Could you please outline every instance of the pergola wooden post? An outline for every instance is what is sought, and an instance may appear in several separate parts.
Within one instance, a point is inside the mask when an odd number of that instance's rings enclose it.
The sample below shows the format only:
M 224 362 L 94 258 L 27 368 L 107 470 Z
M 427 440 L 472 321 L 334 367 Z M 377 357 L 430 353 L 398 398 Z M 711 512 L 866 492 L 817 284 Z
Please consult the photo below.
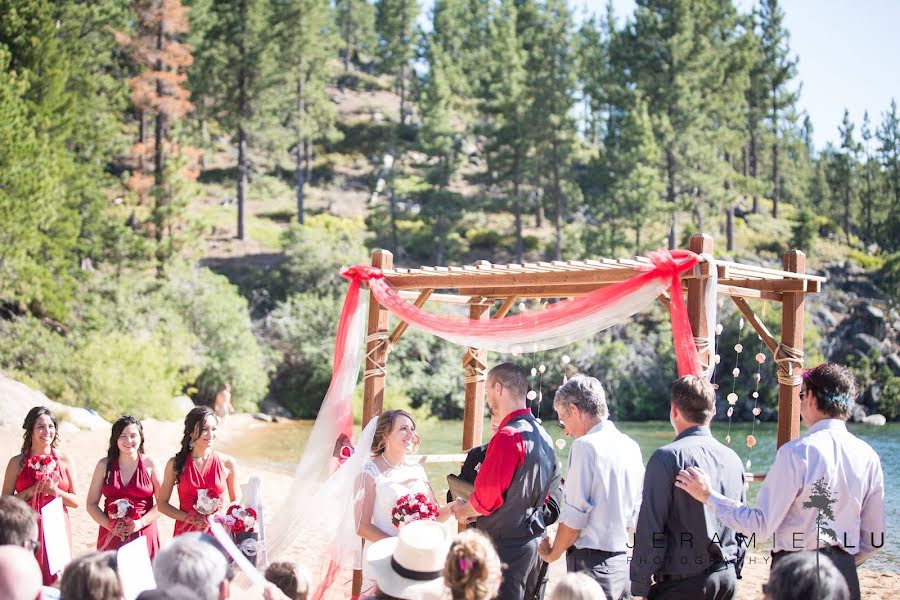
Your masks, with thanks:
M 366 346 L 366 355 L 364 363 L 363 427 L 367 424 L 371 418 L 382 412 L 388 349 L 388 338 L 389 312 L 378 303 L 373 296 L 369 294 Z M 391 252 L 379 249 L 374 252 L 372 258 L 372 265 L 383 270 L 390 270 L 393 265 L 393 256 Z
M 692 331 L 698 350 L 700 366 L 704 369 L 709 369 L 713 364 L 714 354 L 706 342 L 710 327 L 715 327 L 716 323 L 708 324 L 705 310 L 704 299 L 709 283 L 708 278 L 694 278 L 687 281 L 687 303 L 688 315 Z M 701 233 L 691 236 L 689 243 L 689 250 L 699 255 L 704 253 L 712 255 L 713 251 L 713 239 L 709 234 Z
M 799 396 L 802 381 L 801 376 L 803 365 L 804 292 L 785 292 L 782 301 L 782 321 L 781 344 L 775 357 L 779 367 L 777 371 L 779 384 L 778 405 L 777 447 L 799 436 L 800 415 Z M 791 250 L 784 255 L 783 264 L 785 271 L 803 274 L 806 268 L 806 258 L 804 253 L 798 250 Z
M 463 366 L 465 373 L 465 399 L 463 425 L 462 450 L 467 451 L 472 448 L 481 445 L 483 433 L 484 409 L 487 369 L 487 353 L 484 349 L 468 348 L 463 359 Z M 490 308 L 494 302 L 483 302 L 479 299 L 474 299 L 469 305 L 469 318 L 483 320 L 490 317 Z

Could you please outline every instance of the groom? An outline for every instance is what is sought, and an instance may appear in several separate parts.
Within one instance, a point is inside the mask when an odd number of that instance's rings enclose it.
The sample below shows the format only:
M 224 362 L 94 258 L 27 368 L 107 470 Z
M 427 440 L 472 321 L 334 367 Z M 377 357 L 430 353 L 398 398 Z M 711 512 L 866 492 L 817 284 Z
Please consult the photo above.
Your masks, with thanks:
M 501 363 L 488 373 L 486 397 L 491 414 L 501 419 L 498 431 L 491 440 L 474 485 L 474 491 L 467 502 L 458 501 L 453 510 L 457 520 L 463 524 L 477 518 L 477 527 L 492 539 L 504 568 L 498 600 L 531 600 L 538 582 L 538 545 L 545 527 L 543 507 L 548 498 L 552 482 L 558 480 L 560 468 L 549 435 L 536 421 L 526 406 L 527 377 L 520 367 L 511 363 Z

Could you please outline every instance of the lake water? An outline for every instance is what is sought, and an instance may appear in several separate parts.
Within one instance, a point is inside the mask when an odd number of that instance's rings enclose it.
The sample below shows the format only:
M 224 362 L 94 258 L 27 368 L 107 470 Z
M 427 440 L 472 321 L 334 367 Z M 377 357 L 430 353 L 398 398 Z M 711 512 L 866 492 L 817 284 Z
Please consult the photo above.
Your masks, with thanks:
M 900 570 L 900 543 L 893 536 L 900 535 L 892 525 L 900 522 L 900 423 L 891 423 L 882 427 L 849 424 L 851 432 L 868 442 L 880 456 L 885 476 L 887 534 L 884 547 L 864 566 L 869 569 L 893 572 Z M 303 449 L 312 426 L 312 421 L 293 421 L 274 424 L 261 424 L 224 447 L 245 460 L 262 463 L 284 473 L 292 473 Z M 752 452 L 745 445 L 746 436 L 752 431 L 750 423 L 736 423 L 731 426 L 731 445 L 745 462 L 751 460 L 750 472 L 763 473 L 768 471 L 774 458 L 776 435 L 775 423 L 758 424 L 753 432 L 758 442 Z M 420 452 L 430 454 L 459 453 L 462 436 L 462 421 L 425 420 L 417 423 L 422 442 Z M 617 427 L 638 441 L 646 461 L 655 449 L 671 441 L 675 436 L 668 422 L 617 422 Z M 454 465 L 446 464 L 426 465 L 429 477 L 439 496 L 445 488 L 445 474 L 459 471 Z M 728 423 L 715 422 L 712 429 L 715 436 L 723 443 L 728 432 Z M 554 439 L 562 437 L 557 422 L 545 422 L 545 427 Z M 754 505 L 760 484 L 751 484 L 749 491 L 750 505 Z M 566 465 L 569 443 L 559 453 L 561 464 Z M 489 432 L 489 425 L 486 421 L 484 430 Z

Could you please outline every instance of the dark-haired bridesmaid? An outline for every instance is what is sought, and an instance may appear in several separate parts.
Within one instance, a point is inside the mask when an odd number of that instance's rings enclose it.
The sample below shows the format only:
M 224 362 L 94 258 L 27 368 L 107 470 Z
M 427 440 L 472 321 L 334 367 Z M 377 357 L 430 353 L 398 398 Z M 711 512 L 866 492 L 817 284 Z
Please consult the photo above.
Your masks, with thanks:
M 43 529 L 40 519 L 40 509 L 57 497 L 61 498 L 66 512 L 67 536 L 71 547 L 71 531 L 69 525 L 67 508 L 77 508 L 79 504 L 75 489 L 76 478 L 74 464 L 68 455 L 56 450 L 59 443 L 57 419 L 49 408 L 39 406 L 31 409 L 25 419 L 22 452 L 10 459 L 6 470 L 2 491 L 2 495 L 16 495 L 31 505 L 37 511 L 41 548 L 36 550 L 36 557 L 41 567 L 44 585 L 52 585 L 57 579 L 57 575 L 50 575 Z
M 185 418 L 184 432 L 179 452 L 167 462 L 158 498 L 159 511 L 176 520 L 174 531 L 174 536 L 193 531 L 204 531 L 208 530 L 207 517 L 222 510 L 235 500 L 236 462 L 233 458 L 217 452 L 213 449 L 218 427 L 218 419 L 210 407 L 200 406 L 191 410 Z M 178 509 L 170 503 L 172 492 L 177 485 L 179 504 Z
M 87 498 L 87 511 L 100 527 L 97 543 L 97 551 L 114 550 L 139 537 L 143 537 L 146 541 L 151 559 L 155 557 L 160 545 L 157 524 L 159 513 L 154 498 L 160 487 L 160 471 L 154 459 L 144 453 L 144 436 L 141 422 L 130 416 L 122 416 L 113 425 L 107 455 L 96 464 Z M 101 507 L 101 497 L 104 501 Z

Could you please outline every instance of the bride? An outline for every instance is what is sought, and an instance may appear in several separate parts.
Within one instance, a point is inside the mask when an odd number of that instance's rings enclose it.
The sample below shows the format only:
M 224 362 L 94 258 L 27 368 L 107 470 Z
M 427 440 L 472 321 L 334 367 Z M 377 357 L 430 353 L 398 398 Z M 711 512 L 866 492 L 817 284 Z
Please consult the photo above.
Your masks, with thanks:
M 356 482 L 356 533 L 369 543 L 398 535 L 398 528 L 393 523 L 391 514 L 399 499 L 408 494 L 415 493 L 424 493 L 435 506 L 439 505 L 421 464 L 406 465 L 406 456 L 415 452 L 419 441 L 414 420 L 410 414 L 402 410 L 389 410 L 380 415 L 375 425 L 369 458 L 364 464 Z M 438 521 L 443 522 L 451 515 L 450 504 L 440 508 Z M 368 574 L 364 572 L 364 579 L 369 580 Z M 367 586 L 368 580 L 363 586 L 364 591 Z

